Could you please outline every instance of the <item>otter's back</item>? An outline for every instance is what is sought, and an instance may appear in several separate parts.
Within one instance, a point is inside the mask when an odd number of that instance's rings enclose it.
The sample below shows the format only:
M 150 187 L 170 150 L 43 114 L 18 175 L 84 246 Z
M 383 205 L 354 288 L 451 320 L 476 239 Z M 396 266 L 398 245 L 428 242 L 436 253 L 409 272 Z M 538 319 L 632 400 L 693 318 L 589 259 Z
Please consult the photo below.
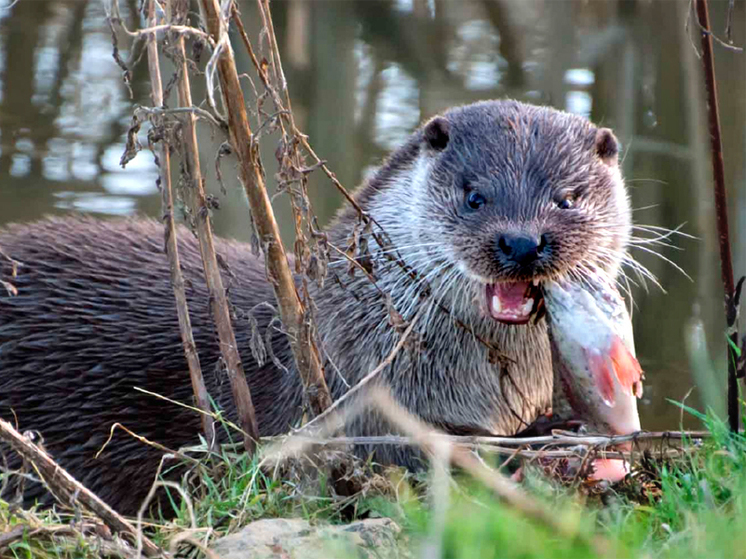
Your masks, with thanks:
M 152 477 L 161 453 L 130 437 L 118 433 L 100 457 L 95 457 L 116 421 L 145 437 L 173 448 L 197 442 L 200 425 L 197 413 L 134 390 L 139 387 L 191 405 L 191 384 L 183 352 L 164 244 L 163 227 L 155 222 L 139 220 L 99 221 L 91 219 L 50 219 L 28 225 L 14 225 L 0 232 L 0 251 L 20 263 L 15 278 L 7 258 L 2 259 L 2 279 L 16 287 L 18 295 L 0 294 L 0 416 L 18 424 L 19 430 L 38 430 L 49 452 L 77 478 L 122 512 L 134 512 L 143 496 L 142 482 L 133 493 L 121 487 L 132 476 Z M 281 373 L 270 364 L 258 367 L 248 350 L 245 316 L 257 304 L 273 298 L 262 267 L 243 244 L 216 240 L 216 249 L 224 265 L 223 276 L 237 320 L 236 333 L 263 435 L 285 430 L 300 402 L 292 377 L 276 382 Z M 229 382 L 220 372 L 220 361 L 196 239 L 187 230 L 179 231 L 180 254 L 196 345 L 210 395 L 233 417 Z M 261 307 L 252 312 L 262 329 L 271 321 L 272 312 Z M 280 359 L 286 359 L 286 344 L 281 336 L 274 336 Z M 44 495 L 38 485 L 28 493 L 32 498 Z

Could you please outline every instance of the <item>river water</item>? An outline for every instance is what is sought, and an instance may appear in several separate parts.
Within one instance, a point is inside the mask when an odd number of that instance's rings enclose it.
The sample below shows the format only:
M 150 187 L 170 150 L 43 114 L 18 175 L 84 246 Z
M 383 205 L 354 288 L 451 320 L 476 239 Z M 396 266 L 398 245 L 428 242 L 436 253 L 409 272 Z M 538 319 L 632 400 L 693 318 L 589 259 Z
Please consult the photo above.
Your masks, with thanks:
M 633 285 L 636 345 L 647 379 L 641 411 L 643 426 L 650 429 L 677 427 L 682 414 L 668 399 L 682 400 L 701 409 L 709 405 L 722 414 L 725 383 L 723 313 L 703 86 L 693 22 L 687 27 L 688 1 L 605 1 L 377 0 L 345 1 L 277 0 L 272 3 L 279 44 L 299 126 L 346 187 L 353 187 L 422 120 L 449 106 L 481 99 L 510 97 L 565 109 L 614 129 L 624 147 L 623 168 L 639 224 L 681 229 L 687 236 L 673 235 L 674 248 L 645 245 L 632 254 L 657 277 L 658 284 Z M 0 0 L 0 224 L 37 219 L 45 215 L 84 212 L 104 218 L 129 215 L 159 216 L 160 202 L 153 159 L 146 149 L 124 169 L 118 165 L 134 104 L 150 105 L 146 63 L 134 68 L 131 99 L 111 54 L 111 35 L 99 0 Z M 715 51 L 736 275 L 746 273 L 746 144 L 746 61 L 743 54 L 718 46 Z M 215 220 L 219 235 L 248 240 L 246 205 L 239 187 L 231 181 Z M 312 175 L 313 205 L 322 222 L 328 222 L 341 202 L 328 181 Z M 717 35 L 725 38 L 727 0 L 711 1 L 711 19 Z M 733 16 L 732 42 L 743 46 L 746 2 L 738 1 Z M 121 0 L 123 16 L 131 30 L 140 26 L 136 0 Z M 278 199 L 277 210 L 286 241 L 292 236 L 288 206 Z M 258 20 L 253 0 L 239 2 L 247 25 L 252 29 Z M 212 156 L 203 148 L 208 182 L 214 180 Z M 249 61 L 236 42 L 240 71 L 250 72 Z M 208 147 L 212 139 L 208 129 L 201 130 L 201 142 Z

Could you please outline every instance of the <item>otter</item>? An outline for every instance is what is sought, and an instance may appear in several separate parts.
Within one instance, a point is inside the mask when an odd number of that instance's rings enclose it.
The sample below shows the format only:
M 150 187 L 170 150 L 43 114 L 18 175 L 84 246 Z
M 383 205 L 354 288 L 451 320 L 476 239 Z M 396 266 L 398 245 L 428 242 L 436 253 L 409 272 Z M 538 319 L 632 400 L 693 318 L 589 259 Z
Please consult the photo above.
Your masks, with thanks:
M 369 237 L 368 265 L 377 285 L 362 273 L 349 274 L 349 262 L 333 253 L 329 267 L 338 280 L 310 286 L 327 383 L 337 399 L 388 355 L 399 338 L 383 291 L 405 322 L 420 314 L 413 333 L 418 343 L 399 352 L 378 378 L 402 405 L 428 423 L 453 434 L 514 435 L 551 407 L 552 387 L 551 354 L 545 321 L 539 316 L 541 282 L 550 279 L 581 279 L 597 272 L 616 278 L 631 230 L 630 205 L 618 162 L 619 145 L 612 132 L 574 114 L 502 99 L 453 108 L 423 124 L 355 193 L 358 205 L 383 228 L 397 252 Z M 26 430 L 38 431 L 50 453 L 77 478 L 121 513 L 134 513 L 148 490 L 161 453 L 124 434 L 117 434 L 103 453 L 96 457 L 115 421 L 151 440 L 176 448 L 196 442 L 200 427 L 198 414 L 134 390 L 136 386 L 188 404 L 193 400 L 163 245 L 163 225 L 143 219 L 110 221 L 70 217 L 8 226 L 0 231 L 0 251 L 21 264 L 14 278 L 5 257 L 1 277 L 18 291 L 0 295 L 0 415 Z M 262 263 L 245 244 L 217 240 L 216 249 L 231 274 L 223 274 L 234 311 L 234 325 L 262 436 L 279 434 L 300 423 L 303 411 L 302 387 L 286 340 L 267 301 L 275 303 Z M 195 338 L 209 391 L 218 406 L 233 418 L 229 384 L 219 373 L 220 360 L 196 241 L 187 230 L 179 231 L 179 243 Z M 327 230 L 329 242 L 344 250 L 361 227 L 357 211 L 345 206 Z M 410 450 L 392 446 L 356 449 L 378 462 L 418 467 L 420 457 Z M 352 435 L 384 434 L 391 429 L 374 410 L 367 410 L 345 426 Z M 274 358 L 258 362 L 251 350 L 250 314 L 262 333 L 269 329 Z M 48 499 L 40 485 L 26 482 L 27 501 Z

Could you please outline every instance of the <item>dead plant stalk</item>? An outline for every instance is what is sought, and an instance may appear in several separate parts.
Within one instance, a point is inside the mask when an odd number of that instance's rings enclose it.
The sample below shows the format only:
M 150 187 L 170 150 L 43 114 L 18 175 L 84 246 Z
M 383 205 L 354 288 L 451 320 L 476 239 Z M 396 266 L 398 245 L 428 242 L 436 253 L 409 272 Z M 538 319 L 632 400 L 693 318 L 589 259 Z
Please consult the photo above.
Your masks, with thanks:
M 698 440 L 711 438 L 711 434 L 706 431 L 676 431 L 638 432 L 627 435 L 582 435 L 575 433 L 556 430 L 553 435 L 531 437 L 485 436 L 467 436 L 443 435 L 444 439 L 451 444 L 467 447 L 482 447 L 487 448 L 491 446 L 511 448 L 538 446 L 569 447 L 585 446 L 592 447 L 612 447 L 627 442 L 659 442 Z M 311 442 L 322 445 L 353 444 L 367 445 L 390 444 L 409 446 L 416 444 L 415 439 L 398 435 L 363 436 L 347 437 L 323 437 L 319 435 L 309 434 L 305 426 L 292 436 L 301 439 L 307 438 Z M 263 441 L 285 440 L 284 436 L 266 437 Z
M 305 388 L 311 410 L 314 415 L 320 414 L 331 405 L 331 398 L 324 376 L 319 352 L 311 335 L 312 329 L 305 324 L 307 317 L 303 304 L 297 292 L 292 274 L 257 159 L 258 155 L 248 120 L 243 93 L 239 81 L 232 49 L 227 35 L 228 25 L 227 17 L 222 14 L 217 0 L 200 0 L 206 22 L 206 28 L 220 51 L 217 66 L 220 84 L 227 115 L 231 141 L 239 163 L 239 177 L 246 193 L 265 257 L 269 276 L 278 304 L 280 317 L 287 332 L 292 351 Z
M 174 293 L 181 336 L 197 406 L 205 413 L 201 414 L 202 429 L 209 449 L 213 449 L 215 444 L 215 430 L 213 417 L 210 413 L 210 405 L 208 393 L 204 383 L 199 357 L 197 352 L 192 330 L 183 276 L 181 271 L 174 216 L 174 200 L 171 178 L 170 155 L 170 147 L 163 131 L 158 155 L 159 163 L 160 182 L 162 193 L 162 218 L 165 223 L 165 246 L 169 262 L 171 283 Z M 156 108 L 163 107 L 163 93 L 157 42 L 155 34 L 148 37 L 148 63 L 153 103 Z M 156 27 L 155 0 L 148 0 L 148 26 Z M 163 125 L 163 118 L 153 115 L 150 120 L 156 128 Z
M 731 343 L 727 347 L 728 378 L 727 385 L 727 409 L 730 429 L 736 433 L 739 429 L 738 383 L 736 376 L 736 362 L 738 358 L 734 349 L 738 344 L 737 319 L 738 315 L 735 298 L 734 278 L 731 254 L 722 145 L 713 52 L 707 0 L 696 0 L 696 9 L 701 39 L 702 53 L 701 58 L 704 72 L 707 100 L 713 171 L 713 192 L 715 203 L 717 229 L 719 242 L 721 269 L 727 328 L 727 335 Z
M 244 433 L 244 446 L 249 453 L 253 453 L 259 435 L 253 403 L 238 350 L 234 331 L 232 325 L 228 303 L 215 252 L 210 215 L 206 200 L 199 158 L 199 151 L 196 133 L 196 118 L 192 112 L 185 115 L 183 134 L 184 152 L 184 164 L 189 184 L 187 189 L 191 196 L 191 202 L 204 270 L 206 283 L 208 289 L 221 352 L 230 382 L 235 405 L 239 416 L 239 424 Z M 177 92 L 180 107 L 192 107 L 192 99 L 184 40 L 184 36 L 180 35 L 177 40 L 177 51 L 180 61 L 179 76 Z M 177 18 L 185 17 L 185 13 L 181 13 L 177 10 L 180 5 L 186 11 L 187 3 L 173 0 L 168 3 L 169 18 L 173 24 L 178 24 Z
M 95 514 L 108 526 L 114 531 L 129 536 L 134 540 L 138 532 L 134 526 L 105 503 L 101 499 L 75 479 L 50 457 L 47 453 L 18 432 L 9 422 L 0 419 L 0 439 L 6 442 L 25 460 L 29 463 L 52 494 L 63 506 L 73 506 L 80 504 Z M 142 543 L 142 548 L 146 556 L 162 556 L 161 550 L 151 541 L 143 536 Z

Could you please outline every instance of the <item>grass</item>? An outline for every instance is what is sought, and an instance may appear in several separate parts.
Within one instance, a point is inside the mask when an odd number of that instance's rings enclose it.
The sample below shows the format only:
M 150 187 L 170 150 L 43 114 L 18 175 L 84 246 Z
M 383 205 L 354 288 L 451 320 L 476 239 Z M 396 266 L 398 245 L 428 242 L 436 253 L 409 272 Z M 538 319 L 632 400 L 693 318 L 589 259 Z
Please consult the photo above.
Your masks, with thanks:
M 351 466 L 332 453 L 324 459 L 325 468 L 307 459 L 295 459 L 272 475 L 258 467 L 256 460 L 227 452 L 212 462 L 212 473 L 190 490 L 194 519 L 198 527 L 213 528 L 199 533 L 203 539 L 233 532 L 254 519 L 273 517 L 302 517 L 316 523 L 340 523 L 364 517 L 392 517 L 403 529 L 403 538 L 415 557 L 424 544 L 441 548 L 442 557 L 449 559 L 498 558 L 572 558 L 600 556 L 592 548 L 576 539 L 558 536 L 498 501 L 486 489 L 463 474 L 456 474 L 449 487 L 444 519 L 437 516 L 430 479 L 395 469 L 375 474 L 366 463 Z M 681 459 L 661 461 L 649 456 L 635 469 L 635 476 L 613 489 L 562 486 L 544 477 L 537 469 L 528 469 L 522 486 L 558 514 L 567 515 L 586 540 L 600 535 L 609 542 L 608 557 L 690 558 L 746 558 L 746 436 L 730 434 L 722 420 L 689 410 L 700 418 L 713 437 L 699 445 Z M 70 519 L 53 511 L 18 512 L 0 501 L 0 528 L 22 522 L 43 527 L 37 534 L 20 539 L 0 553 L 3 557 L 24 558 L 38 557 L 75 558 L 99 557 L 103 554 L 90 530 L 78 536 L 70 530 Z M 164 511 L 175 506 L 176 518 L 158 523 L 150 534 L 161 545 L 191 525 L 192 515 L 185 503 L 163 502 Z M 329 469 L 345 467 L 360 492 L 341 499 L 332 487 Z M 80 521 L 71 526 L 80 531 Z M 190 556 L 199 556 L 193 547 Z

